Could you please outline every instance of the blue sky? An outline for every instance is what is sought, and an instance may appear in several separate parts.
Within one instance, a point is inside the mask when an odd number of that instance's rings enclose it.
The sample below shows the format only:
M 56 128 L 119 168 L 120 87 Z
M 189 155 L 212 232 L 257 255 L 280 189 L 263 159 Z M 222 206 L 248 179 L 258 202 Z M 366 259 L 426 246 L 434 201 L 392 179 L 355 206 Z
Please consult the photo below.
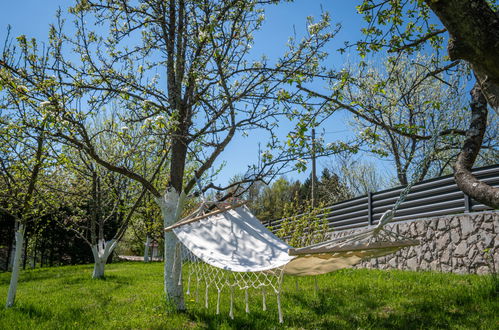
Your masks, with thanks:
M 319 17 L 322 10 L 328 11 L 332 18 L 332 22 L 341 24 L 342 28 L 331 47 L 328 65 L 339 70 L 348 58 L 348 54 L 341 55 L 335 51 L 347 40 L 357 40 L 361 37 L 359 30 L 362 23 L 362 17 L 356 13 L 355 7 L 359 2 L 344 1 L 298 0 L 293 2 L 270 6 L 265 11 L 266 20 L 262 29 L 255 36 L 253 51 L 257 57 L 264 54 L 271 59 L 276 58 L 285 51 L 287 39 L 296 31 L 298 36 L 306 30 L 306 16 Z M 0 40 L 5 40 L 7 25 L 12 25 L 11 36 L 15 37 L 21 34 L 41 40 L 46 40 L 49 23 L 54 22 L 56 11 L 60 6 L 64 13 L 72 2 L 59 0 L 25 0 L 21 1 L 8 1 L 4 3 L 0 12 Z M 239 135 L 227 148 L 218 163 L 219 166 L 224 161 L 227 165 L 216 180 L 220 184 L 225 184 L 233 175 L 244 173 L 249 165 L 256 162 L 258 157 L 258 142 L 265 144 L 266 137 L 261 136 L 257 133 L 245 138 Z M 322 126 L 317 130 L 325 132 L 326 143 L 343 137 L 349 132 L 348 119 L 348 113 L 342 113 Z M 304 180 L 311 172 L 301 173 L 294 172 L 287 174 L 287 178 Z M 292 128 L 288 123 L 282 123 L 280 130 L 283 134 Z M 319 172 L 327 160 L 318 160 Z M 382 171 L 387 169 L 385 162 L 377 162 L 381 167 Z

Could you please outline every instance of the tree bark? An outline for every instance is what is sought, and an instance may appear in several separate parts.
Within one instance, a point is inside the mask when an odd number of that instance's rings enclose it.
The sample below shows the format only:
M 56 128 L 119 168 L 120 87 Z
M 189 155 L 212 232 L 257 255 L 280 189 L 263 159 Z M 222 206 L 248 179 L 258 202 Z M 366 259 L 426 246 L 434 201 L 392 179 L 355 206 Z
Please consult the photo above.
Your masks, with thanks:
M 24 226 L 21 222 L 15 235 L 15 251 L 13 264 L 11 278 L 8 293 L 6 304 L 6 308 L 10 308 L 14 305 L 17 289 L 19 274 L 22 252 L 24 244 Z
M 499 189 L 488 185 L 478 180 L 471 172 L 472 167 L 476 159 L 481 147 L 487 124 L 487 105 L 486 100 L 481 91 L 480 85 L 477 82 L 470 93 L 472 98 L 470 106 L 472 119 L 463 145 L 462 150 L 458 156 L 454 169 L 454 174 L 455 180 L 460 190 L 482 203 L 495 208 L 499 208 Z
M 173 232 L 164 232 L 164 290 L 166 294 L 167 302 L 171 304 L 176 310 L 181 311 L 185 310 L 185 305 L 183 293 L 183 287 L 181 279 L 181 270 L 182 264 L 179 241 Z M 185 193 L 178 193 L 175 188 L 170 188 L 162 198 L 157 198 L 156 201 L 161 209 L 163 219 L 164 227 L 168 227 L 178 220 L 183 209 L 185 198 Z
M 107 262 L 108 258 L 113 251 L 116 246 L 117 241 L 113 239 L 112 240 L 105 242 L 101 239 L 98 244 L 93 245 L 91 248 L 93 254 L 94 260 L 94 270 L 92 276 L 93 279 L 103 278 L 105 274 L 105 266 Z
M 455 166 L 455 180 L 460 189 L 476 200 L 495 208 L 499 208 L 499 192 L 497 188 L 491 187 L 475 178 L 470 171 L 477 157 L 486 128 L 487 120 L 487 112 L 486 101 L 499 115 L 499 67 L 496 62 L 499 54 L 499 17 L 485 0 L 426 0 L 427 4 L 438 17 L 447 29 L 450 35 L 448 50 L 449 55 L 452 60 L 463 59 L 470 63 L 477 79 L 477 84 L 472 92 L 472 115 L 471 122 L 464 145 Z
M 439 18 L 449 32 L 451 37 L 448 46 L 449 55 L 452 60 L 461 59 L 465 60 L 471 64 L 475 72 L 480 74 L 480 82 L 483 92 L 491 106 L 498 112 L 497 93 L 493 100 L 488 97 L 494 93 L 489 93 L 488 83 L 485 87 L 483 83 L 489 81 L 493 85 L 499 85 L 499 67 L 497 64 L 497 57 L 499 53 L 499 18 L 485 0 L 438 0 L 440 1 L 427 0 L 428 5 Z

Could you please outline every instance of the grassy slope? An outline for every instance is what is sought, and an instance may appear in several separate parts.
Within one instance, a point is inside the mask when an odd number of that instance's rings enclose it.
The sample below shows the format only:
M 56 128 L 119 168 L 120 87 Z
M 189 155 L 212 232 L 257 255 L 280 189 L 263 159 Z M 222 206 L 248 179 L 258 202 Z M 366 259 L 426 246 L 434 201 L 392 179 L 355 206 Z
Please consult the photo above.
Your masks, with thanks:
M 235 328 L 281 328 L 277 320 L 275 296 L 268 294 L 268 312 L 261 311 L 261 295 L 250 292 L 251 314 L 244 313 L 244 292 L 236 292 L 235 320 L 228 319 L 228 292 L 222 295 L 221 315 L 214 315 L 216 294 L 210 294 L 210 307 L 207 311 L 191 297 L 187 297 L 189 312 L 180 314 L 168 313 L 163 294 L 162 283 L 162 264 L 120 263 L 107 266 L 105 280 L 91 280 L 91 265 L 39 269 L 22 273 L 19 286 L 16 307 L 7 310 L 0 306 L 0 329 L 28 328 L 67 329 L 75 328 L 82 329 L 139 328 L 155 329 L 218 328 L 226 329 Z M 319 277 L 319 296 L 314 293 L 313 282 L 310 278 L 299 278 L 299 290 L 295 291 L 295 281 L 292 277 L 285 280 L 282 300 L 285 320 L 284 327 L 295 328 L 401 328 L 405 329 L 454 328 L 479 328 L 488 329 L 499 328 L 499 299 L 492 289 L 490 277 L 416 272 L 361 270 L 345 270 Z M 10 273 L 1 273 L 0 278 L 0 296 L 2 307 L 6 297 Z

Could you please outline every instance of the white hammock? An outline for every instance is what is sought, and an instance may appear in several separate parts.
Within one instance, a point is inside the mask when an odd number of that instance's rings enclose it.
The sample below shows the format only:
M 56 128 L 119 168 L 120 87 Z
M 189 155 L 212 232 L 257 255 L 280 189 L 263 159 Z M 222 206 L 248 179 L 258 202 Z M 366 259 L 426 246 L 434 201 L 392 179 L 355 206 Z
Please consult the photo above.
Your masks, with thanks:
M 238 288 L 245 291 L 246 312 L 249 312 L 249 290 L 261 290 L 263 310 L 266 310 L 266 288 L 270 288 L 276 294 L 278 307 L 279 321 L 283 323 L 283 317 L 280 298 L 283 274 L 302 276 L 323 274 L 354 265 L 364 259 L 386 255 L 405 247 L 418 244 L 417 241 L 404 239 L 382 227 L 394 214 L 388 212 L 384 214 L 378 226 L 361 232 L 302 248 L 294 249 L 265 228 L 246 206 L 219 210 L 200 217 L 190 217 L 164 230 L 172 230 L 186 250 L 185 261 L 190 262 L 186 293 L 190 295 L 191 278 L 194 278 L 196 291 L 195 295 L 198 302 L 200 286 L 204 284 L 205 298 L 205 307 L 208 308 L 208 293 L 210 288 L 215 288 L 217 292 L 217 315 L 220 311 L 220 296 L 223 289 L 227 287 L 230 291 L 230 304 L 229 315 L 233 319 L 234 289 Z M 198 212 L 204 211 L 202 205 Z
M 172 229 L 177 237 L 190 252 L 203 261 L 212 266 L 233 272 L 259 272 L 282 268 L 285 274 L 302 276 L 323 274 L 353 265 L 366 258 L 377 257 L 392 253 L 404 247 L 417 244 L 417 241 L 399 239 L 392 234 L 385 234 L 374 233 L 375 229 L 355 235 L 325 242 L 299 249 L 294 249 L 270 232 L 249 210 L 245 205 L 237 208 L 209 216 L 199 221 L 189 223 Z M 371 241 L 375 236 L 379 236 L 376 242 Z
M 234 289 L 238 288 L 245 291 L 246 312 L 249 312 L 249 290 L 261 290 L 262 306 L 266 311 L 266 288 L 275 292 L 277 299 L 279 321 L 283 323 L 283 317 L 280 298 L 283 274 L 302 276 L 323 274 L 354 265 L 364 259 L 386 255 L 405 247 L 420 243 L 413 240 L 408 240 L 382 227 L 394 216 L 391 210 L 383 215 L 377 227 L 321 243 L 298 249 L 293 248 L 271 233 L 250 211 L 246 206 L 237 205 L 199 216 L 194 215 L 204 212 L 204 204 L 193 215 L 165 229 L 173 231 L 186 250 L 183 259 L 189 263 L 187 286 L 187 294 L 190 294 L 191 281 L 194 281 L 196 301 L 198 301 L 200 287 L 204 284 L 205 298 L 205 307 L 208 308 L 208 293 L 211 287 L 217 290 L 217 315 L 220 311 L 220 296 L 223 289 L 230 289 L 230 304 L 229 315 L 233 319 Z M 179 257 L 183 254 L 179 251 L 174 254 Z M 179 286 L 183 279 L 179 278 Z

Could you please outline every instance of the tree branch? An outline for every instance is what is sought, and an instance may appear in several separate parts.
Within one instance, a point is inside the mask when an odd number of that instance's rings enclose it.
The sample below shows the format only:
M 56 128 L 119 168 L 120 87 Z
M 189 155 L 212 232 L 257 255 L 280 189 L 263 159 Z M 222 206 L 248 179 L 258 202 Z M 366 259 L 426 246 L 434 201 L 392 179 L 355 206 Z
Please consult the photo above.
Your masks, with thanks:
M 463 145 L 462 150 L 458 156 L 457 160 L 454 167 L 454 175 L 456 183 L 463 192 L 471 196 L 478 201 L 494 208 L 499 208 L 499 188 L 490 186 L 479 180 L 470 172 L 480 150 L 487 124 L 487 104 L 485 98 L 482 93 L 479 85 L 477 82 L 470 93 L 472 98 L 471 105 L 471 121 L 470 126 L 467 132 L 467 137 Z

